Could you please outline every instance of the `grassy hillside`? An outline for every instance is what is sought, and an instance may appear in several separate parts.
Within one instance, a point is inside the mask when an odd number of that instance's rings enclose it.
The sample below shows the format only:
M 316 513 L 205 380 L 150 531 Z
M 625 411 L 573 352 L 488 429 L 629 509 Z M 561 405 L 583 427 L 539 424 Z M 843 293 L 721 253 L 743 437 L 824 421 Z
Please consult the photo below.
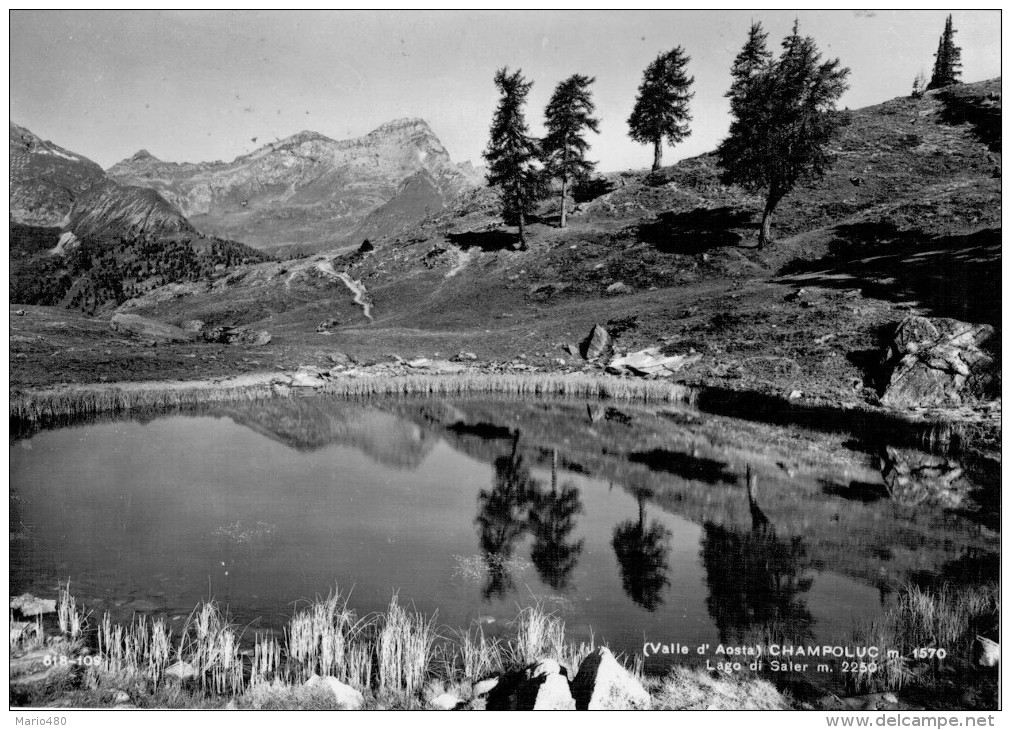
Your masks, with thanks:
M 261 262 L 267 259 L 265 255 L 241 244 L 216 238 L 207 238 L 191 230 L 169 235 L 118 236 L 110 233 L 87 236 L 81 240 L 56 228 L 28 226 L 10 222 L 10 259 L 11 263 L 10 302 L 14 304 L 60 305 L 93 314 L 100 310 L 111 309 L 132 297 L 168 283 L 202 279 L 221 269 Z
M 607 326 L 621 350 L 657 345 L 674 354 L 695 350 L 704 357 L 683 375 L 683 380 L 785 394 L 796 390 L 842 403 L 875 402 L 872 369 L 886 331 L 909 312 L 999 324 L 1000 154 L 993 151 L 999 131 L 1000 79 L 842 112 L 847 122 L 833 150 L 836 164 L 823 180 L 800 186 L 782 202 L 773 223 L 774 243 L 763 252 L 754 248 L 762 200 L 719 182 L 713 156 L 695 157 L 654 173 L 636 171 L 608 174 L 579 190 L 568 229 L 557 228 L 557 202 L 546 200 L 530 228 L 529 252 L 511 251 L 516 230 L 503 226 L 492 190 L 472 191 L 409 232 L 371 239 L 374 251 L 334 251 L 295 261 L 258 264 L 202 282 L 149 291 L 130 302 L 131 311 L 176 323 L 191 319 L 268 329 L 275 339 L 252 358 L 263 366 L 327 363 L 327 353 L 337 350 L 368 360 L 472 351 L 485 360 L 518 358 L 533 367 L 568 370 L 588 367 L 564 351 L 598 323 Z M 347 286 L 327 271 L 344 272 L 367 287 L 373 320 L 367 319 Z

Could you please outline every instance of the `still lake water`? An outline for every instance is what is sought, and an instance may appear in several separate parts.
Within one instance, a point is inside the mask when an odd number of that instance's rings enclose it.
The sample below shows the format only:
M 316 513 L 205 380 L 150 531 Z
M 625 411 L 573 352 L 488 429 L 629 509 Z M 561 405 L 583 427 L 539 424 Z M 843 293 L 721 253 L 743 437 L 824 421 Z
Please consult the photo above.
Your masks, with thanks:
M 11 443 L 11 592 L 53 596 L 58 583 L 70 580 L 73 592 L 88 608 L 126 621 L 135 612 L 183 617 L 208 596 L 218 599 L 248 632 L 280 629 L 299 602 L 339 586 L 359 614 L 383 609 L 394 593 L 450 630 L 481 625 L 489 635 L 508 635 L 518 607 L 541 601 L 564 618 L 570 640 L 598 639 L 618 650 L 637 654 L 645 641 L 696 644 L 751 641 L 772 627 L 793 638 L 829 642 L 848 636 L 856 622 L 879 616 L 903 582 L 996 580 L 999 539 L 993 512 L 967 501 L 957 509 L 900 504 L 885 489 L 879 453 L 836 437 L 798 433 L 673 409 L 504 401 L 413 401 L 366 405 L 317 398 L 292 398 L 140 420 L 103 421 L 39 432 Z M 958 482 L 965 494 L 980 495 L 998 488 L 993 469 L 968 468 Z

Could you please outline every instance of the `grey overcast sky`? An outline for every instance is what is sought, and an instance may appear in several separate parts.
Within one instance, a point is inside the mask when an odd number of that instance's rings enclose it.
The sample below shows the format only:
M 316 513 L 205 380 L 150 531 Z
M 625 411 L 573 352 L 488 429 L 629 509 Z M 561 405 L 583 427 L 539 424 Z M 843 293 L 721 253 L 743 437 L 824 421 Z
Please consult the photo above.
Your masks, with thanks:
M 929 72 L 947 11 L 369 11 L 230 11 L 12 11 L 10 18 L 10 120 L 106 167 L 144 147 L 161 159 L 176 161 L 226 160 L 307 128 L 337 139 L 359 136 L 388 120 L 405 116 L 426 118 L 454 160 L 479 163 L 496 100 L 493 73 L 500 66 L 519 67 L 535 84 L 527 105 L 531 131 L 540 134 L 543 109 L 555 84 L 573 72 L 596 76 L 594 95 L 601 120 L 601 135 L 592 137 L 591 155 L 605 171 L 649 166 L 651 151 L 628 140 L 626 125 L 643 69 L 657 54 L 679 44 L 687 50 L 696 81 L 691 138 L 665 153 L 665 163 L 712 149 L 730 125 L 724 93 L 729 84 L 729 66 L 742 45 L 752 18 L 763 22 L 774 50 L 797 16 L 803 33 L 814 37 L 825 57 L 837 57 L 853 71 L 843 105 L 856 108 L 908 93 L 917 71 Z M 963 81 L 976 81 L 1000 75 L 1000 11 L 953 11 L 956 41 L 963 49 Z

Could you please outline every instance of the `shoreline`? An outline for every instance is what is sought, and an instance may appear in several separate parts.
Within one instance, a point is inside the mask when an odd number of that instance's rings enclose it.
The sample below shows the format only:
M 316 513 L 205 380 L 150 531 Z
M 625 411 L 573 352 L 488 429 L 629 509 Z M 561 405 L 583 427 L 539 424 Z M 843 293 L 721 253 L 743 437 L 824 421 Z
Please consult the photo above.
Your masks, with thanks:
M 211 599 L 196 606 L 179 629 L 161 617 L 136 614 L 128 625 L 112 622 L 108 613 L 96 618 L 69 593 L 69 583 L 49 605 L 13 624 L 10 646 L 12 706 L 25 708 L 330 709 L 494 709 L 621 709 L 924 710 L 922 692 L 938 689 L 939 674 L 924 666 L 911 674 L 902 656 L 882 661 L 881 671 L 840 680 L 835 686 L 818 683 L 800 673 L 790 677 L 744 666 L 718 671 L 676 661 L 658 674 L 646 673 L 642 656 L 616 655 L 593 638 L 577 643 L 566 634 L 565 619 L 537 604 L 519 610 L 508 635 L 489 639 L 479 625 L 450 635 L 430 617 L 399 604 L 396 592 L 386 610 L 360 616 L 338 591 L 300 604 L 283 633 L 254 633 L 251 640 L 220 605 Z M 992 667 L 972 666 L 974 617 L 985 615 L 1000 598 L 996 586 L 982 586 L 969 594 L 927 593 L 907 587 L 911 601 L 899 602 L 865 638 L 884 655 L 889 646 L 911 647 L 917 640 L 908 625 L 922 620 L 933 626 L 946 620 L 954 626 L 952 659 L 988 686 L 995 678 Z M 595 706 L 585 690 L 603 682 L 620 689 L 607 704 Z M 560 674 L 564 691 L 539 697 L 545 674 Z M 966 709 L 984 709 L 990 699 L 979 696 Z M 41 601 L 26 594 L 23 608 Z M 603 674 L 596 658 L 611 665 Z M 791 642 L 787 635 L 766 643 Z
M 984 457 L 999 459 L 1001 434 L 1000 413 L 961 409 L 909 412 L 860 404 L 847 404 L 820 397 L 797 398 L 750 389 L 734 389 L 719 385 L 651 380 L 598 374 L 545 372 L 498 372 L 471 367 L 457 373 L 390 374 L 386 365 L 359 368 L 352 374 L 311 375 L 307 381 L 300 371 L 252 373 L 220 378 L 76 384 L 37 388 L 11 388 L 9 402 L 10 422 L 33 427 L 54 426 L 95 415 L 167 411 L 201 404 L 246 402 L 316 394 L 337 398 L 503 396 L 510 397 L 601 399 L 649 404 L 679 403 L 709 414 L 757 422 L 831 432 L 847 432 L 861 438 L 884 439 L 903 445 L 955 453 L 973 452 Z

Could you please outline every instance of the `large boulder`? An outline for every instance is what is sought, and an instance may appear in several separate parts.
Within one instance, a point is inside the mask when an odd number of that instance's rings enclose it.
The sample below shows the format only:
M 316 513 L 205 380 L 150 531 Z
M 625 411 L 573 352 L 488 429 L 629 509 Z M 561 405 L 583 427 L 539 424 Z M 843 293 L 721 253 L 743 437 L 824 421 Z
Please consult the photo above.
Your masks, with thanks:
M 587 360 L 594 360 L 607 354 L 612 349 L 612 341 L 610 336 L 606 329 L 597 323 L 587 337 L 581 344 L 580 351 L 583 357 Z
M 599 647 L 583 660 L 572 684 L 572 693 L 578 710 L 648 710 L 651 706 L 651 697 L 639 681 L 628 672 L 614 657 L 610 650 L 604 647 Z
M 159 342 L 187 342 L 195 339 L 195 334 L 181 328 L 135 314 L 116 313 L 111 317 L 110 325 L 114 331 L 133 335 L 143 339 Z
M 881 396 L 881 404 L 901 408 L 930 407 L 958 405 L 965 399 L 990 399 L 999 391 L 998 370 L 993 356 L 982 348 L 994 336 L 994 327 L 984 324 L 971 324 L 952 319 L 910 316 L 898 325 L 889 343 L 883 364 L 888 381 Z

